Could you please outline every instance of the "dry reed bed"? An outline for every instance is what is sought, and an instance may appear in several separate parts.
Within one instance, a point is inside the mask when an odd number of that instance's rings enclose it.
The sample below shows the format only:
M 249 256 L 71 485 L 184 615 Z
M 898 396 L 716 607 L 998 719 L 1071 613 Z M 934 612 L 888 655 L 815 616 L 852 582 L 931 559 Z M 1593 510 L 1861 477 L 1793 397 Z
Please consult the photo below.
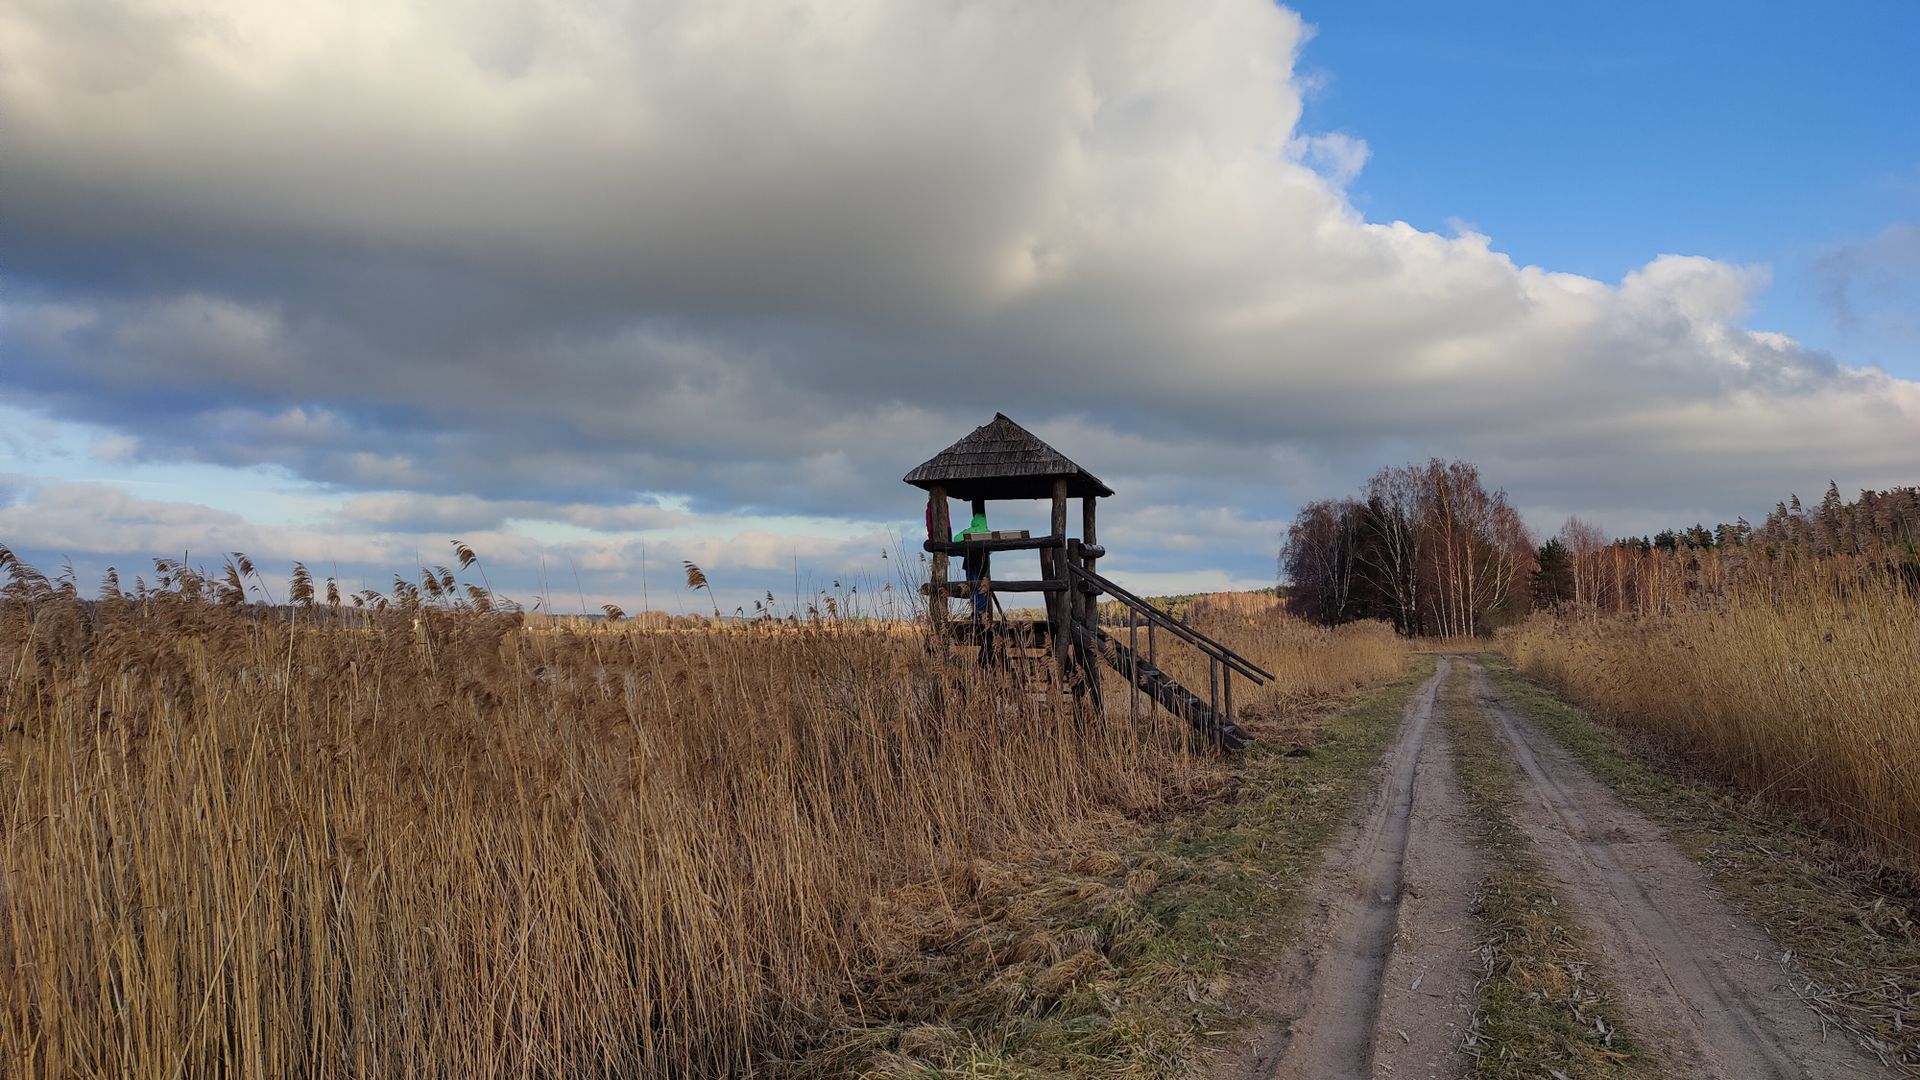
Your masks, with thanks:
M 1873 854 L 1920 870 L 1920 608 L 1895 580 L 1837 582 L 1810 575 L 1731 589 L 1696 608 L 1655 616 L 1535 617 L 1503 638 L 1503 647 L 1520 670 L 1612 724 L 1647 733 L 1741 787 L 1802 811 Z
M 1335 628 L 1319 627 L 1287 616 L 1277 604 L 1233 603 L 1209 597 L 1197 602 L 1190 622 L 1196 628 L 1225 643 L 1278 677 L 1269 685 L 1253 690 L 1236 681 L 1235 705 L 1261 712 L 1284 711 L 1315 700 L 1378 684 L 1408 672 L 1411 647 L 1384 622 L 1355 623 Z M 1198 653 L 1161 637 L 1166 669 L 1190 687 L 1205 691 L 1208 667 Z M 1249 594 L 1223 594 L 1237 599 Z
M 1233 700 L 1235 715 L 1257 728 L 1269 721 L 1301 718 L 1305 705 L 1400 677 L 1408 671 L 1413 649 L 1384 622 L 1353 623 L 1335 628 L 1317 626 L 1289 616 L 1270 598 L 1257 594 L 1216 594 L 1195 600 L 1188 623 L 1227 645 L 1277 677 L 1265 686 L 1255 687 L 1240 677 L 1234 677 Z M 1209 695 L 1210 667 L 1202 654 L 1162 632 L 1158 641 L 1159 666 L 1203 699 Z M 1103 668 L 1103 684 L 1108 711 L 1124 713 L 1135 707 L 1131 686 L 1117 674 Z M 1287 739 L 1304 733 L 1279 731 L 1267 725 L 1266 736 Z M 1124 626 L 1108 626 L 1124 642 L 1128 636 Z M 1140 630 L 1140 651 L 1146 652 L 1147 635 Z
M 912 636 L 860 624 L 672 633 L 523 632 L 519 616 L 400 606 L 357 625 L 164 593 L 88 606 L 58 595 L 0 602 L 0 970 L 0 1071 L 19 1076 L 588 1075 L 731 1074 L 795 1052 L 845 1018 L 852 974 L 890 941 L 886 897 L 954 872 L 979 853 L 1036 844 L 1093 814 L 1144 814 L 1221 764 L 1192 750 L 1165 716 L 1090 722 L 1017 705 L 1020 696 L 974 665 L 932 655 Z M 1363 632 L 1335 637 L 1288 622 L 1227 635 L 1303 694 L 1336 690 L 1404 671 L 1407 658 Z

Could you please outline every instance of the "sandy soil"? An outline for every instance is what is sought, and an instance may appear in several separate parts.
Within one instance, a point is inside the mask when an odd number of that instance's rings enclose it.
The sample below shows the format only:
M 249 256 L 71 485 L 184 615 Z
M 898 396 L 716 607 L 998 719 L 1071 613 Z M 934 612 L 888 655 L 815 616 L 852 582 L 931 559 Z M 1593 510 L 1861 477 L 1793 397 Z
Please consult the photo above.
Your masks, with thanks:
M 1256 992 L 1263 1021 L 1251 1039 L 1221 1062 L 1214 1072 L 1219 1077 L 1281 1077 L 1290 1080 L 1372 1080 L 1375 1076 L 1445 1077 L 1470 1014 L 1473 977 L 1471 895 L 1481 876 L 1477 852 L 1467 843 L 1446 740 L 1429 735 L 1435 695 L 1450 666 L 1446 659 L 1408 704 L 1400 734 L 1384 758 L 1371 803 L 1332 851 L 1303 940 L 1307 943 L 1260 980 Z
M 1420 759 L 1397 936 L 1382 986 L 1381 1012 L 1375 1026 L 1374 1076 L 1433 1080 L 1456 1075 L 1456 1054 L 1470 1022 L 1479 961 L 1472 905 L 1484 872 L 1482 852 L 1468 840 L 1468 810 L 1455 781 L 1449 740 L 1428 738 Z
M 1631 809 L 1581 767 L 1569 753 L 1506 705 L 1477 663 L 1472 665 L 1475 697 L 1519 767 L 1521 803 L 1533 811 L 1519 821 L 1548 868 L 1557 890 L 1579 916 L 1599 949 L 1605 975 L 1619 991 L 1622 1006 L 1642 1038 L 1653 1043 L 1675 1075 L 1712 1080 L 1863 1077 L 1892 1075 L 1838 1032 L 1828 1033 L 1795 991 L 1806 980 L 1784 964 L 1781 949 L 1716 894 L 1704 870 L 1666 841 L 1657 825 Z
M 1468 664 L 1475 697 L 1518 767 L 1522 825 L 1559 893 L 1594 940 L 1603 974 L 1619 992 L 1623 1009 L 1667 1075 L 1705 1080 L 1890 1076 L 1875 1059 L 1823 1028 L 1795 991 L 1806 982 L 1780 960 L 1780 949 L 1715 894 L 1703 870 L 1665 840 L 1655 823 L 1634 812 L 1501 700 L 1480 666 L 1468 658 L 1442 658 L 1436 673 L 1409 702 L 1399 736 L 1379 766 L 1374 797 L 1331 852 L 1298 948 L 1252 984 L 1257 1030 L 1209 1071 L 1221 1079 L 1370 1080 L 1390 1077 L 1435 1080 L 1465 1073 L 1458 1049 L 1470 1016 L 1477 963 L 1471 896 L 1484 875 L 1483 855 L 1472 842 L 1446 739 L 1429 733 L 1437 690 L 1454 664 Z

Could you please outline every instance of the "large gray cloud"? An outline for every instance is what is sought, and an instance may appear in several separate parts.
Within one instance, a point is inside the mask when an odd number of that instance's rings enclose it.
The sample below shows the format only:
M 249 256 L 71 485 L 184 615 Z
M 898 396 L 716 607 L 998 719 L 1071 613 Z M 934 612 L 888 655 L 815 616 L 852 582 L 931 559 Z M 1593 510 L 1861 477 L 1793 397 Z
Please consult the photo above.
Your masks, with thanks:
M 1914 480 L 1920 387 L 1741 326 L 1761 273 L 1703 259 L 1661 256 L 1615 285 L 1513 264 L 1482 238 L 1363 221 L 1341 188 L 1365 157 L 1362 143 L 1303 129 L 1298 17 L 1261 0 L 1200 4 L 622 3 L 426 0 L 361 7 L 24 1 L 0 11 L 1 383 L 16 400 L 128 433 L 138 455 L 268 465 L 348 488 L 560 506 L 633 506 L 638 492 L 678 493 L 699 513 L 799 512 L 871 519 L 900 514 L 899 472 L 1002 407 L 1051 436 L 1120 488 L 1135 521 L 1197 520 L 1224 507 L 1242 527 L 1217 530 L 1243 573 L 1294 500 L 1346 486 L 1379 462 L 1438 453 L 1470 456 L 1541 512 L 1607 506 L 1627 517 L 1752 511 L 1788 488 Z

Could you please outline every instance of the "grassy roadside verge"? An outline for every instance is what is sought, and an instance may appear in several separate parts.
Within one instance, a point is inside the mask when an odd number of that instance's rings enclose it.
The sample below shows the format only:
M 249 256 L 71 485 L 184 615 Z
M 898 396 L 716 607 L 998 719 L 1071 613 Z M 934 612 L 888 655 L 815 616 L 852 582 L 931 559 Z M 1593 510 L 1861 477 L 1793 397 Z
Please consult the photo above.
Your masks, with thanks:
M 1473 811 L 1475 838 L 1487 853 L 1490 870 L 1475 904 L 1486 971 L 1476 989 L 1474 1016 L 1465 1047 L 1473 1076 L 1484 1078 L 1621 1078 L 1655 1076 L 1620 1024 L 1612 992 L 1590 972 L 1593 955 L 1545 879 L 1541 865 L 1513 818 L 1516 778 L 1511 761 L 1469 693 L 1467 669 L 1462 664 L 1447 681 L 1437 703 L 1454 750 L 1456 778 Z
M 1798 966 L 1818 984 L 1802 993 L 1825 1020 L 1869 1041 L 1885 1061 L 1911 1075 L 1920 1075 L 1920 883 L 1864 858 L 1791 813 L 1711 780 L 1642 736 L 1604 727 L 1548 690 L 1522 677 L 1502 656 L 1481 657 L 1504 697 L 1572 752 L 1593 773 L 1637 809 L 1662 825 L 1671 840 L 1708 870 L 1717 887 L 1791 953 Z
M 1261 739 L 1222 781 L 1234 790 L 1154 822 L 1103 822 L 1017 864 L 977 862 L 964 873 L 899 898 L 899 938 L 858 981 L 869 985 L 835 1043 L 777 1072 L 805 1076 L 1169 1077 L 1190 1075 L 1207 1044 L 1244 1021 L 1234 993 L 1233 970 L 1277 953 L 1297 921 L 1320 854 L 1363 794 L 1369 773 L 1397 729 L 1407 700 L 1433 668 L 1423 657 L 1404 679 L 1255 727 Z

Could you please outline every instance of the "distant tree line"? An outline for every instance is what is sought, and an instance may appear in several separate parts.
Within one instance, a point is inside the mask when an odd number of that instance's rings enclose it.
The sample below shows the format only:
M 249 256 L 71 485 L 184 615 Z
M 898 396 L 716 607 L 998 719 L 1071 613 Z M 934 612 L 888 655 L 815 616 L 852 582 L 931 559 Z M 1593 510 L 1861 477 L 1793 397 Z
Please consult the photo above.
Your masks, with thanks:
M 1532 588 L 1535 607 L 1572 606 L 1607 611 L 1655 611 L 1697 595 L 1719 595 L 1734 585 L 1767 583 L 1792 574 L 1818 571 L 1840 582 L 1894 577 L 1910 592 L 1920 591 L 1920 487 L 1862 491 L 1857 499 L 1848 502 L 1831 482 L 1819 505 L 1809 508 L 1796 496 L 1778 504 L 1757 527 L 1743 518 L 1709 528 L 1701 524 L 1602 543 L 1600 531 L 1574 517 L 1538 550 Z
M 1405 635 L 1470 635 L 1524 614 L 1528 606 L 1527 583 L 1535 558 L 1531 537 L 1503 491 L 1488 492 L 1474 464 L 1435 458 L 1426 463 L 1381 469 L 1356 497 L 1316 501 L 1303 506 L 1289 530 L 1280 557 L 1280 572 L 1291 584 L 1289 603 L 1301 617 L 1328 624 L 1368 619 L 1387 620 Z
M 1779 503 L 1757 527 L 1746 520 L 1663 530 L 1650 536 L 1617 538 L 1575 516 L 1537 548 L 1502 491 L 1488 492 L 1473 464 L 1436 460 L 1380 470 L 1357 497 L 1315 501 L 1302 507 L 1288 531 L 1280 556 L 1280 574 L 1291 583 L 1288 606 L 1301 617 L 1328 624 L 1367 619 L 1390 620 L 1403 635 L 1472 635 L 1518 619 L 1532 609 L 1657 613 L 1716 596 L 1738 586 L 1767 587 L 1796 574 L 1816 573 L 1840 585 L 1892 576 L 1920 595 L 1920 487 L 1868 490 L 1848 502 L 1833 483 L 1817 506 L 1807 507 L 1796 497 Z

